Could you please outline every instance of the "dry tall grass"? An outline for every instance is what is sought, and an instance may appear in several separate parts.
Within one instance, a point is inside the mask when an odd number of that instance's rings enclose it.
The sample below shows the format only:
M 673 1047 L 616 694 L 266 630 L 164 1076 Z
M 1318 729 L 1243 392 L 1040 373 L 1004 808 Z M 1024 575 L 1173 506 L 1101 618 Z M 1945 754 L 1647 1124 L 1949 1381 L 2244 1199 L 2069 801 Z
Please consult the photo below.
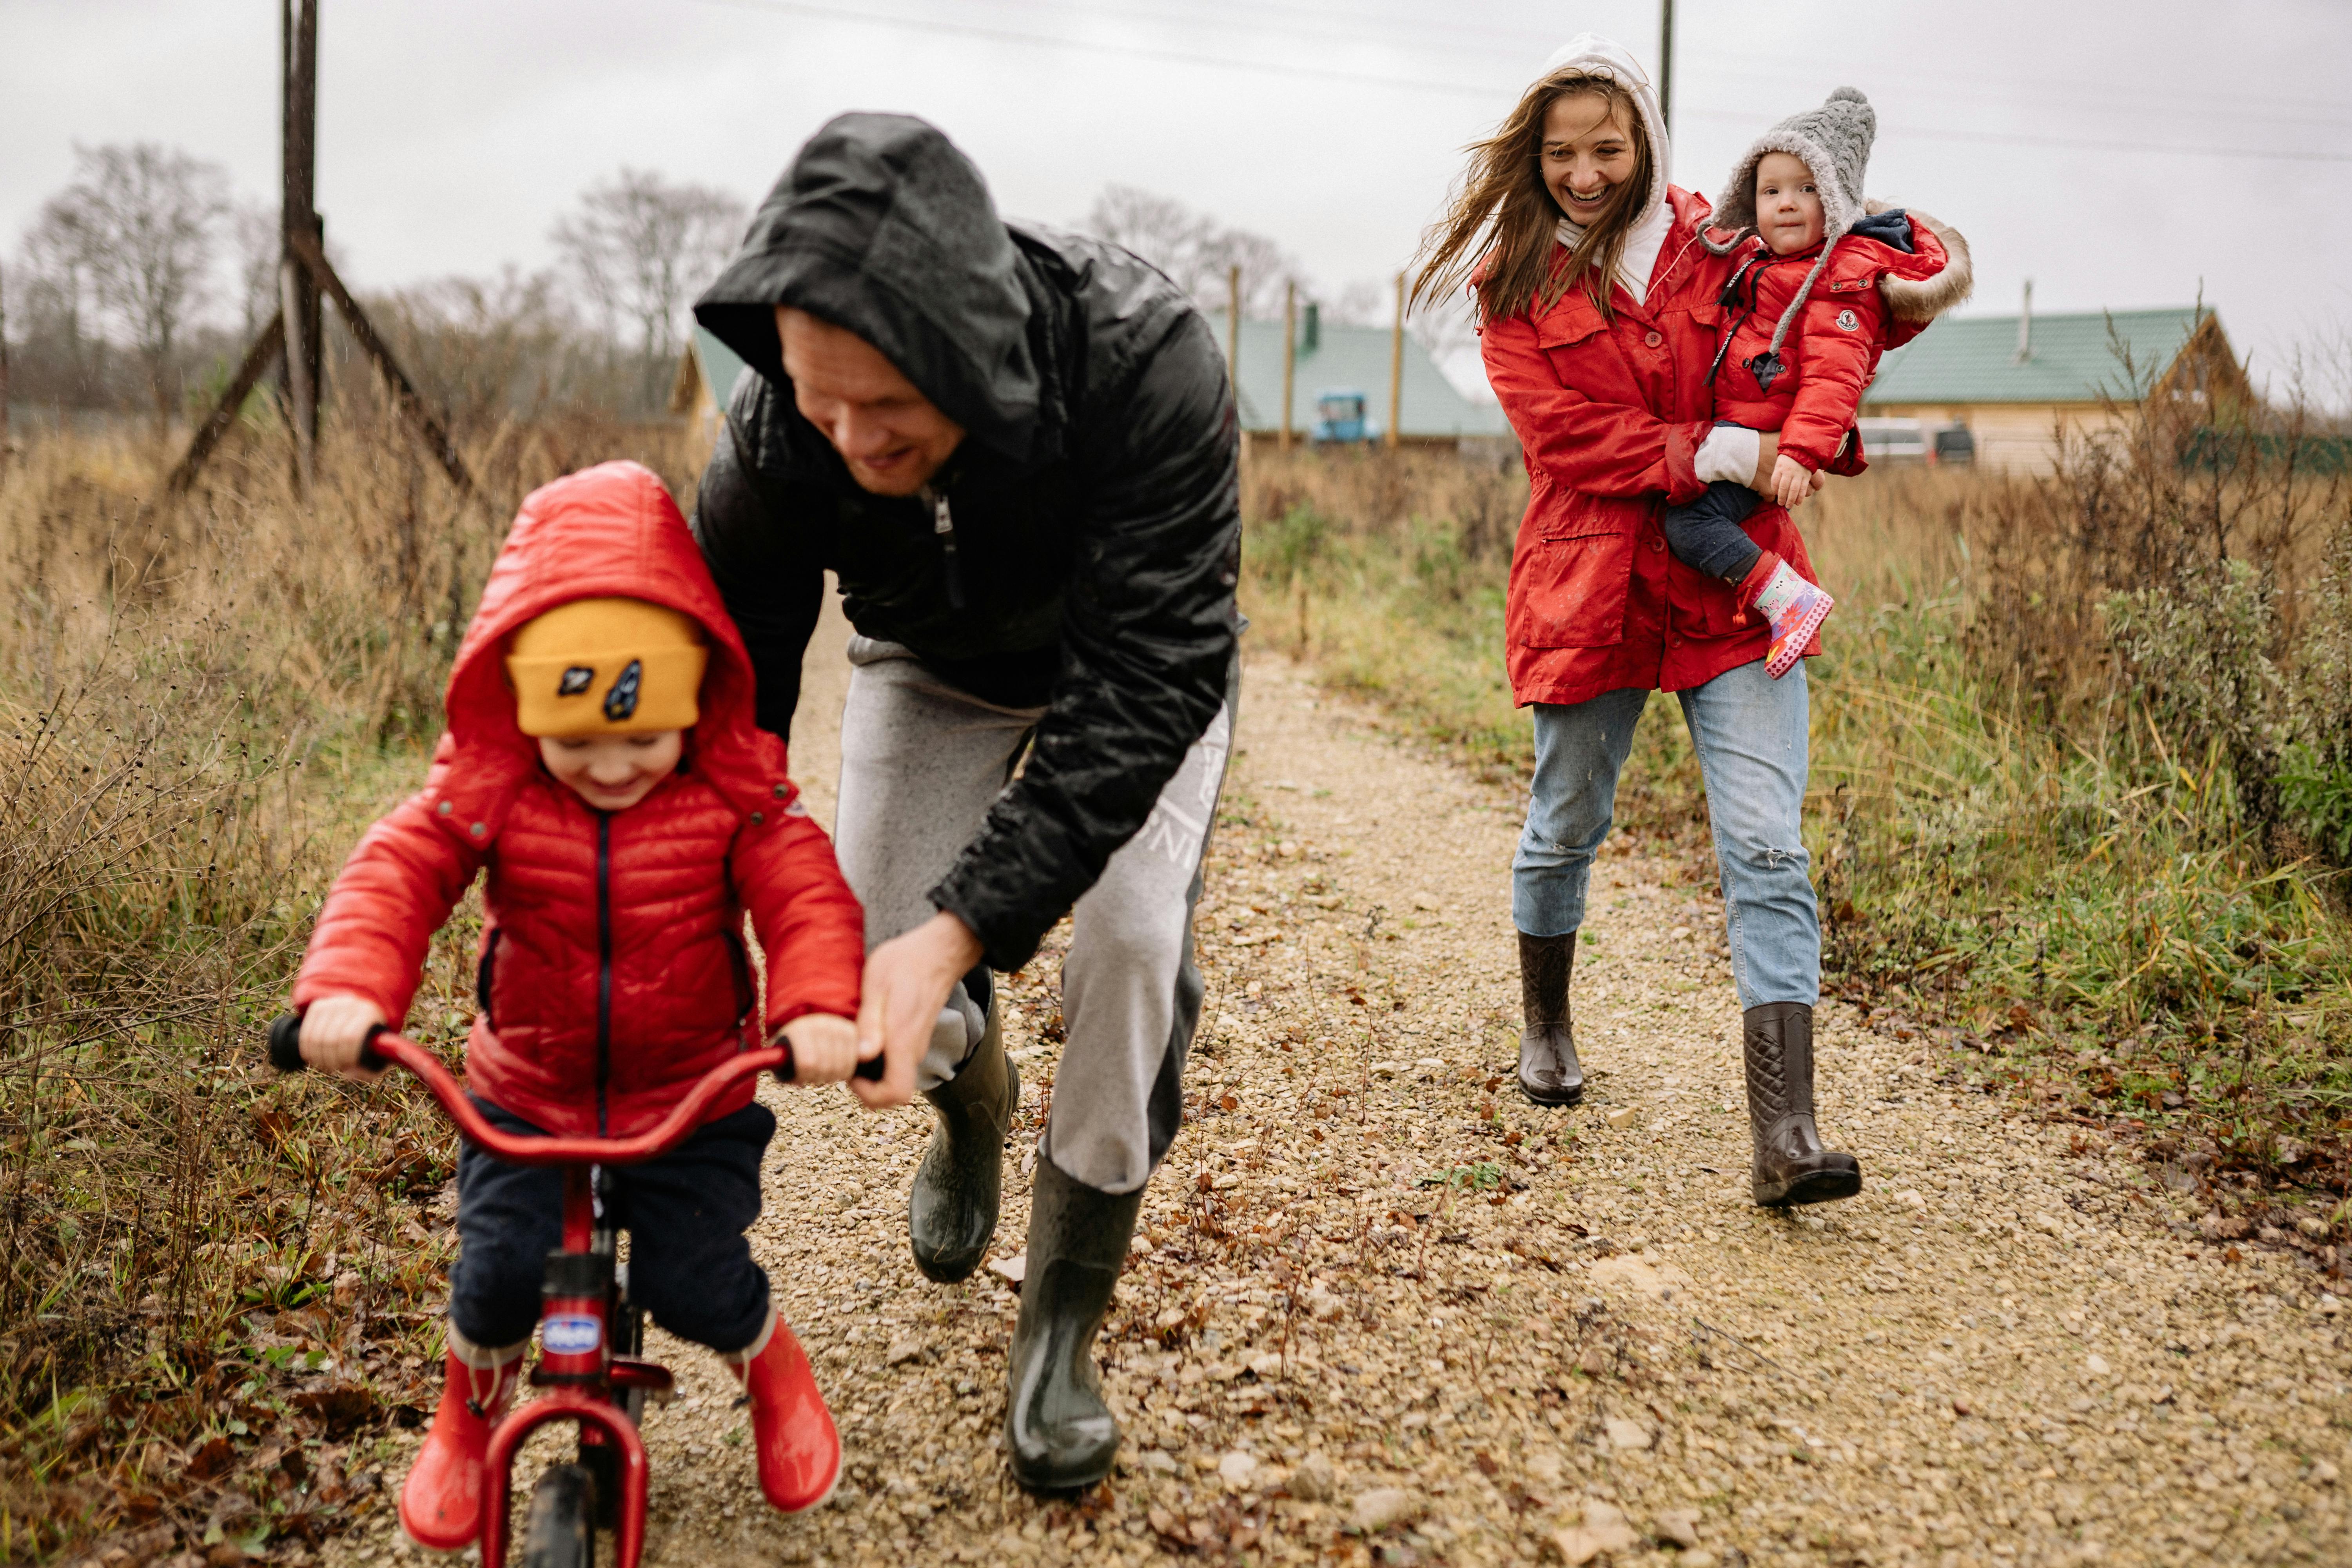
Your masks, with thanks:
M 216 458 L 208 480 L 179 506 L 152 505 L 171 454 L 135 438 L 37 440 L 0 479 L 0 548 L 11 585 L 0 632 L 0 1560 L 36 1558 L 108 1530 L 126 1530 L 141 1561 L 177 1542 L 300 1542 L 328 1531 L 371 1491 L 370 1435 L 415 1413 L 448 1238 L 435 1202 L 454 1166 L 454 1142 L 435 1112 L 396 1088 L 357 1096 L 319 1080 L 275 1083 L 261 1064 L 258 1027 L 278 1008 L 316 902 L 360 826 L 420 778 L 447 661 L 515 502 L 530 485 L 592 460 L 634 454 L 680 484 L 692 477 L 684 433 L 581 420 L 477 427 L 464 440 L 485 499 L 465 503 L 363 397 L 331 422 L 320 489 L 306 502 L 289 492 L 284 445 L 259 424 Z M 415 1027 L 453 1043 L 470 1014 L 470 927 L 459 921 L 438 945 Z

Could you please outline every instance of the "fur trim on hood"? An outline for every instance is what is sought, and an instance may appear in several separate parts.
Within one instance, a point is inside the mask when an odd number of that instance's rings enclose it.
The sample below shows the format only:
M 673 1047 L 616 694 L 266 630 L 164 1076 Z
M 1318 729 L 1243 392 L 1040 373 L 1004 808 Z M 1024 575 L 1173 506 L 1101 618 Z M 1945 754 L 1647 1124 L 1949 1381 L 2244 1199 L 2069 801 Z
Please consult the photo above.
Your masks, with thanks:
M 1916 281 L 1889 276 L 1880 278 L 1878 286 L 1895 320 L 1924 323 L 1966 301 L 1973 291 L 1972 258 L 1966 240 L 1958 231 L 1915 207 L 1906 209 L 1910 220 L 1931 232 L 1945 248 L 1948 258 L 1946 267 L 1932 277 Z M 1873 216 L 1891 209 L 1888 203 L 1874 199 L 1865 202 L 1867 212 Z

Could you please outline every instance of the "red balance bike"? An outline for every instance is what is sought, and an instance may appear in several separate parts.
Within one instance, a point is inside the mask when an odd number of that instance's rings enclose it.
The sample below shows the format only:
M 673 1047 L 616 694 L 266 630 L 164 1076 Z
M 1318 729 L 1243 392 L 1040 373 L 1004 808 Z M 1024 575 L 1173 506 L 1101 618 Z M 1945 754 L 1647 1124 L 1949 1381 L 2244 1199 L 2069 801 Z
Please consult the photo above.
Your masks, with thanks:
M 513 1458 L 530 1432 L 550 1421 L 572 1420 L 579 1428 L 578 1463 L 550 1466 L 536 1485 L 525 1525 L 523 1568 L 592 1568 L 594 1529 L 602 1522 L 616 1531 L 616 1568 L 637 1568 L 644 1542 L 649 1470 L 638 1425 L 647 1394 L 667 1394 L 674 1383 L 669 1370 L 641 1359 L 643 1318 L 628 1297 L 626 1269 L 616 1262 L 616 1231 L 603 1216 L 602 1172 L 667 1153 L 701 1124 L 707 1107 L 738 1083 L 772 1068 L 789 1078 L 793 1058 L 787 1044 L 745 1053 L 711 1070 L 655 1129 L 631 1138 L 516 1136 L 494 1127 L 467 1096 L 461 1083 L 428 1048 L 380 1027 L 372 1033 L 361 1060 L 370 1069 L 398 1066 L 422 1079 L 466 1138 L 499 1160 L 520 1165 L 562 1167 L 563 1178 L 562 1248 L 547 1255 L 538 1364 L 529 1380 L 546 1393 L 509 1411 L 490 1435 L 480 1548 L 482 1568 L 503 1568 Z M 270 1060 L 281 1071 L 302 1070 L 299 1015 L 276 1018 L 268 1035 Z M 858 1077 L 879 1078 L 879 1057 L 858 1065 Z

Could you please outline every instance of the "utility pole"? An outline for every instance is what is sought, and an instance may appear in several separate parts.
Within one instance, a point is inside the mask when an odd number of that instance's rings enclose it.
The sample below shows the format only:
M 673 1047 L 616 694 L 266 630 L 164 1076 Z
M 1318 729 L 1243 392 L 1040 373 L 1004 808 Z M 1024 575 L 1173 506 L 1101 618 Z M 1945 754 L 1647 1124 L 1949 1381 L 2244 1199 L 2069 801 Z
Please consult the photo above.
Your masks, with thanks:
M 315 208 L 317 0 L 281 0 L 281 156 L 282 167 L 279 283 L 284 342 L 281 384 L 293 437 L 298 489 L 307 496 L 315 481 L 322 323 L 320 291 L 296 250 L 297 235 L 322 242 L 322 228 Z
M 1395 286 L 1395 308 L 1391 343 L 1387 422 L 1383 444 L 1392 450 L 1400 445 L 1401 397 L 1406 300 L 1406 273 L 1399 272 Z
M 1674 46 L 1674 0 L 1662 0 L 1659 98 L 1662 121 L 1670 133 L 1672 129 Z
M 10 381 L 6 326 L 5 277 L 0 277 L 0 477 L 5 477 L 9 459 L 9 386 Z
M 1239 408 L 1238 356 L 1242 298 L 1240 265 L 1234 264 L 1229 267 L 1228 286 L 1228 313 L 1226 355 L 1229 382 L 1234 391 L 1237 415 Z
M 278 308 L 248 348 L 239 368 L 166 483 L 169 494 L 184 493 L 215 446 L 236 421 L 247 398 L 274 367 L 279 372 L 294 440 L 296 479 L 306 495 L 316 479 L 323 299 L 331 299 L 361 352 L 375 363 L 397 408 L 462 496 L 473 496 L 475 486 L 455 446 L 331 265 L 323 248 L 323 222 L 315 209 L 316 51 L 318 0 L 281 0 L 282 190 Z
M 1286 284 L 1282 402 L 1277 449 L 1286 453 L 1292 445 L 1294 389 L 1297 352 L 1297 284 L 1295 280 Z

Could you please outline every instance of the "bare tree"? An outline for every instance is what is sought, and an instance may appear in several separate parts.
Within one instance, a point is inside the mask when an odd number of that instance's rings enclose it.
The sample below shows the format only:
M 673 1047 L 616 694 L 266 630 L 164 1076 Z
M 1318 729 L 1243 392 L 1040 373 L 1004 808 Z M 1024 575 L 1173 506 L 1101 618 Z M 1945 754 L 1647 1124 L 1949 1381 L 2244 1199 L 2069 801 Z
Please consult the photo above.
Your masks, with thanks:
M 67 211 L 82 247 L 79 260 L 101 307 L 117 321 L 145 363 L 159 427 L 167 423 L 173 399 L 173 356 L 182 330 L 205 300 L 216 226 L 227 210 L 227 177 L 218 166 L 175 149 L 143 143 L 76 149 L 78 179 L 51 204 Z
M 625 324 L 636 333 L 641 399 L 650 401 L 665 384 L 680 343 L 689 299 L 722 268 L 740 235 L 747 213 L 743 203 L 728 193 L 702 185 L 671 183 L 656 173 L 623 168 L 617 175 L 583 191 L 576 212 L 558 219 L 551 237 L 583 293 L 616 336 Z
M 279 307 L 279 268 L 281 258 L 281 238 L 278 211 L 256 202 L 240 199 L 235 203 L 228 218 L 235 256 L 235 281 L 244 341 L 251 341 Z
M 1223 310 L 1228 300 L 1230 268 L 1241 267 L 1244 318 L 1279 313 L 1286 284 L 1297 283 L 1304 293 L 1311 289 L 1300 266 L 1270 237 L 1247 230 L 1229 228 L 1176 199 L 1117 184 L 1105 186 L 1087 216 L 1076 226 L 1083 231 L 1123 247 L 1158 267 L 1205 309 Z

